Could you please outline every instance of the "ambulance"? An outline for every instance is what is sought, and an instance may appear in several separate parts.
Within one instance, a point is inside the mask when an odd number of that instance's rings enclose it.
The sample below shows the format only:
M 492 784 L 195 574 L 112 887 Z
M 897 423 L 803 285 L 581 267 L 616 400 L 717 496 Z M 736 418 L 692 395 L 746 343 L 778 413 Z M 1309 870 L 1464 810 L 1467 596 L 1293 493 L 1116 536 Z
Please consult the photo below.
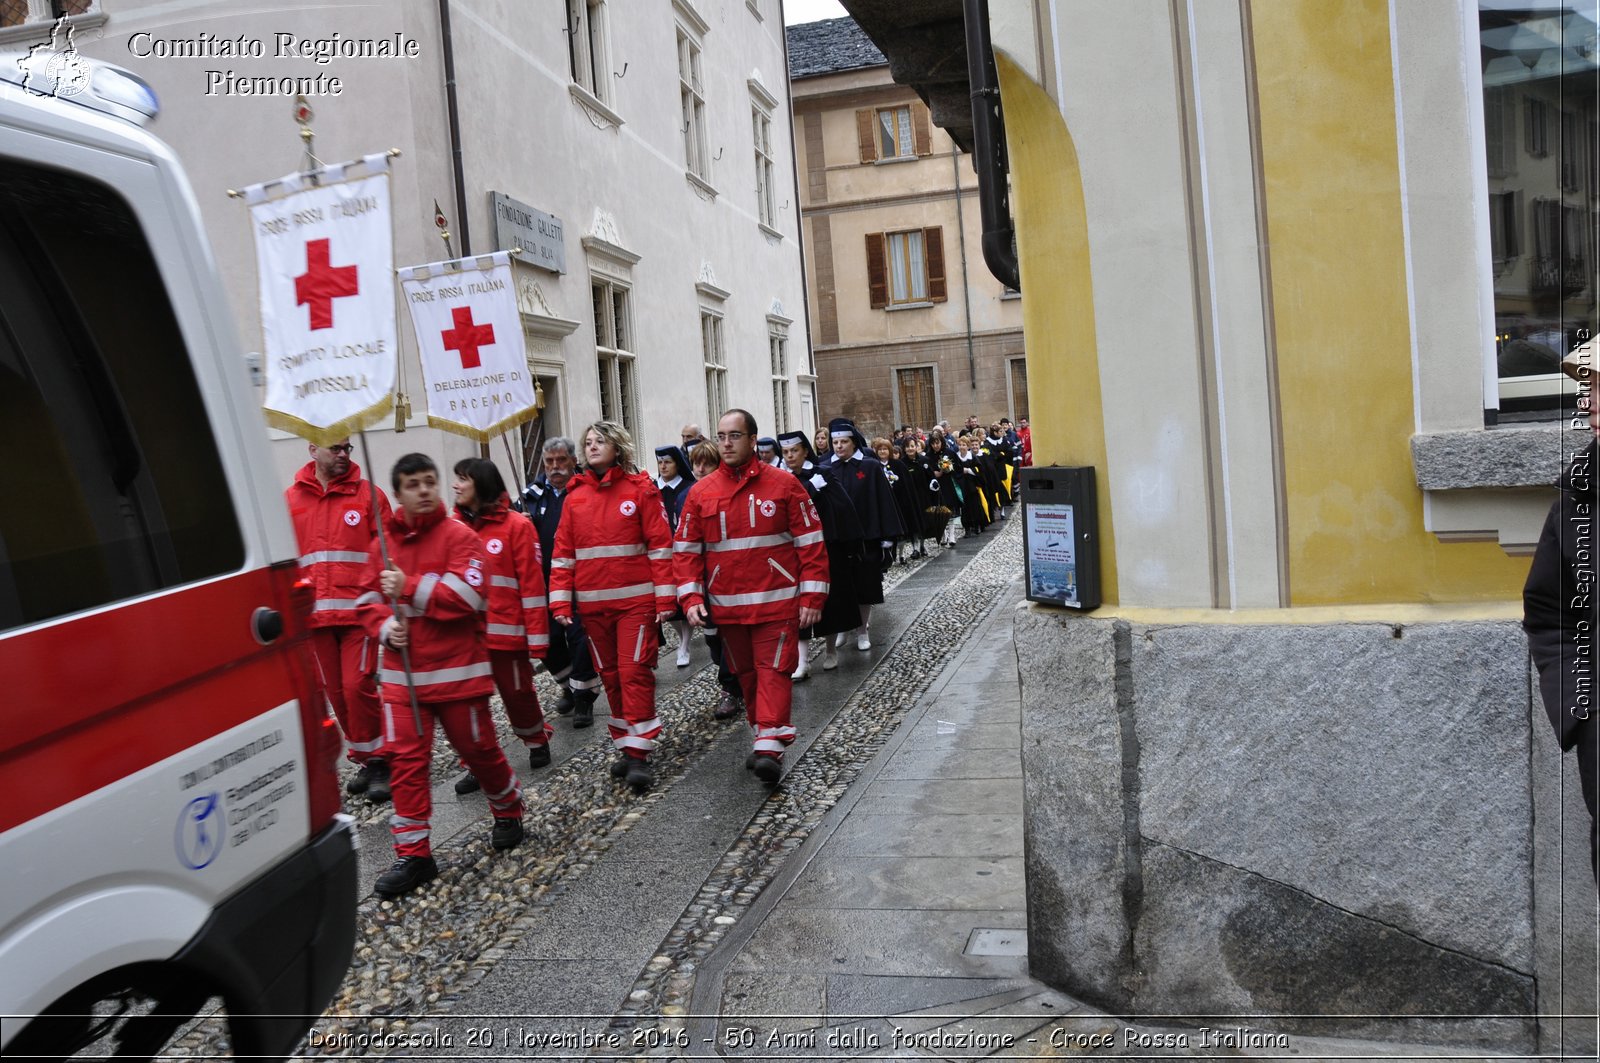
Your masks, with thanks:
M 234 1055 L 277 1058 L 290 1053 L 335 994 L 352 957 L 357 897 L 354 823 L 342 814 L 334 764 L 340 742 L 307 648 L 310 589 L 297 581 L 296 545 L 230 314 L 190 188 L 172 152 L 143 128 L 157 114 L 155 95 L 134 74 L 69 56 L 55 60 L 43 91 L 9 54 L 0 55 L 0 1056 L 154 1055 L 198 1013 L 224 1023 Z

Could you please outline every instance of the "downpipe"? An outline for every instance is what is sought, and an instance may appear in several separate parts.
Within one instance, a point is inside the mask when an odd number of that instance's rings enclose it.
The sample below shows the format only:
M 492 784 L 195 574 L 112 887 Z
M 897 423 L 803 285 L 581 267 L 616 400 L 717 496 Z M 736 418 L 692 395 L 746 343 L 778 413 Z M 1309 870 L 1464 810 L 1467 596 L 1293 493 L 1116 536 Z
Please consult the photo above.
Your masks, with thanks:
M 974 168 L 978 178 L 980 215 L 983 229 L 981 247 L 985 263 L 993 275 L 1009 288 L 1020 291 L 1020 277 L 1015 247 L 1015 230 L 1011 220 L 1007 182 L 1008 170 L 1003 114 L 989 28 L 988 0 L 963 0 L 963 6 L 974 131 Z

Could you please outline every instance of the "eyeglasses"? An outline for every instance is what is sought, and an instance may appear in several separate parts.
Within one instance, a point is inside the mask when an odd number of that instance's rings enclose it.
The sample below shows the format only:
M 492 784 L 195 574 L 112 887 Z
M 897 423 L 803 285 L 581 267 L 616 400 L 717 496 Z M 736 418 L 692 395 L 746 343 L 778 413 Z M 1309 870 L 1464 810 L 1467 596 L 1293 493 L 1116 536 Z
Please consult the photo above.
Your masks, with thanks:
M 749 433 L 743 432 L 718 432 L 715 437 L 718 442 L 733 442 L 747 437 Z
M 348 455 L 353 453 L 353 444 L 337 444 L 323 448 L 334 453 L 340 453 Z

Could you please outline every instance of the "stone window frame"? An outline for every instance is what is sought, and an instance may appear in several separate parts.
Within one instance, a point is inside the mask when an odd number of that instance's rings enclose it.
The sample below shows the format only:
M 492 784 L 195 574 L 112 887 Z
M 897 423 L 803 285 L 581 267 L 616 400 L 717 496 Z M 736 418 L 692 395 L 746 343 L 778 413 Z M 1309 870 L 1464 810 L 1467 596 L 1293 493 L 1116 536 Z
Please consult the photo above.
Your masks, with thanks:
M 706 114 L 707 91 L 705 86 L 703 57 L 706 37 L 712 28 L 687 0 L 673 0 L 675 35 L 676 70 L 680 97 L 680 132 L 683 139 L 685 178 L 697 192 L 713 199 L 718 191 L 712 182 L 712 158 L 709 143 L 709 120 Z
M 893 411 L 892 424 L 897 425 L 910 423 L 920 428 L 929 429 L 938 423 L 941 418 L 940 366 L 936 361 L 926 361 L 893 365 L 889 367 L 889 386 Z M 933 417 L 928 425 L 918 424 L 902 410 L 900 398 L 900 372 L 918 369 L 931 369 L 933 409 Z
M 607 0 L 566 0 L 565 31 L 567 36 L 570 78 L 569 92 L 599 127 L 616 127 L 623 124 L 623 119 L 615 109 L 614 87 L 610 75 L 610 36 Z M 587 44 L 586 48 L 576 47 L 580 39 Z
M 776 227 L 777 218 L 775 153 L 772 137 L 772 123 L 779 101 L 758 81 L 752 78 L 746 81 L 751 95 L 752 117 L 752 133 L 756 178 L 755 190 L 757 205 L 758 226 L 768 235 L 781 238 L 782 234 Z
M 790 319 L 773 314 L 767 314 L 769 360 L 774 401 L 773 436 L 792 429 L 794 405 L 790 400 L 790 386 L 795 377 L 791 367 L 788 347 Z

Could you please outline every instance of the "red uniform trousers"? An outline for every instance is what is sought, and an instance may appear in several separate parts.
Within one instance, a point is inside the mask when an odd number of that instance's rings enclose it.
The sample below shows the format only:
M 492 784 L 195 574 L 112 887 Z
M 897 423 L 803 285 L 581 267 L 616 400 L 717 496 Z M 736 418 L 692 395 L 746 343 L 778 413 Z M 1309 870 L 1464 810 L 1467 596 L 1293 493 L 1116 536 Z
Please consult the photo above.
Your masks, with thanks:
M 546 746 L 553 729 L 545 720 L 534 685 L 534 672 L 531 660 L 526 650 L 502 650 L 490 648 L 489 653 L 493 677 L 514 733 L 528 747 Z
M 499 745 L 486 696 L 454 701 L 420 703 L 422 733 L 418 734 L 409 704 L 383 704 L 384 756 L 390 762 L 394 813 L 389 820 L 396 853 L 400 857 L 430 855 L 430 822 L 431 806 L 430 773 L 435 721 L 443 726 L 448 741 L 481 784 L 495 818 L 522 818 L 523 810 L 519 784 Z
M 748 720 L 753 732 L 753 751 L 782 760 L 784 747 L 793 742 L 796 732 L 791 723 L 792 673 L 798 666 L 798 615 L 784 619 L 751 624 L 719 622 L 718 631 L 723 643 L 724 664 L 737 676 L 743 694 Z
M 659 642 L 655 602 L 652 598 L 620 610 L 596 610 L 589 605 L 582 606 L 581 617 L 595 664 L 610 705 L 609 731 L 616 748 L 627 755 L 643 758 L 653 751 L 662 726 L 655 707 L 655 672 Z
M 376 643 L 357 625 L 312 628 L 310 643 L 324 683 L 327 697 L 346 741 L 348 759 L 357 764 L 363 764 L 378 754 L 382 743 L 380 729 L 380 697 L 375 676 L 378 656 Z

